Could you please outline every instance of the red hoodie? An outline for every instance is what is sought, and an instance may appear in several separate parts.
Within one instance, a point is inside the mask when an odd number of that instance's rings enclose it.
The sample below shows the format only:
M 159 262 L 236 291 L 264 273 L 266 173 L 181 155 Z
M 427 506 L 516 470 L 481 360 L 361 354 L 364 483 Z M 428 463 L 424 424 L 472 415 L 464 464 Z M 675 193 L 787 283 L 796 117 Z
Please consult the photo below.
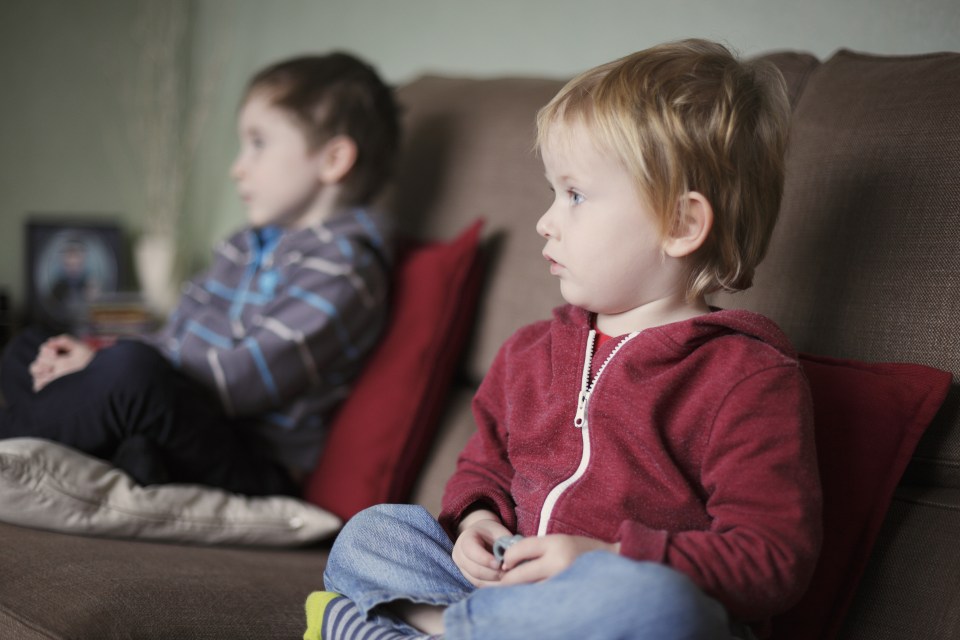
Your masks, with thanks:
M 768 318 L 746 311 L 721 311 L 609 340 L 590 358 L 594 337 L 588 312 L 568 305 L 555 310 L 553 319 L 522 328 L 503 346 L 473 401 L 478 430 L 465 448 L 445 492 L 440 521 L 451 535 L 465 512 L 479 505 L 497 512 L 505 526 L 524 535 L 566 533 L 620 543 L 622 556 L 666 564 L 690 577 L 703 590 L 723 603 L 736 620 L 761 622 L 787 608 L 801 596 L 813 572 L 821 541 L 821 502 L 809 389 L 793 350 L 784 334 Z

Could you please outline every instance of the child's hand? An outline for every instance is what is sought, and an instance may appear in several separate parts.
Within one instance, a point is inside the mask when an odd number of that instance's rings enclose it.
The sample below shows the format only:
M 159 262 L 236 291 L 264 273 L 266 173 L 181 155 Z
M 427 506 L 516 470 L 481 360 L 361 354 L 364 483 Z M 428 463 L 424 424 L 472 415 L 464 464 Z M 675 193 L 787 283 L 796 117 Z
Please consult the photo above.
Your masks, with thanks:
M 590 551 L 604 550 L 619 554 L 619 544 L 609 543 L 587 537 L 557 534 L 526 538 L 510 546 L 504 554 L 503 573 L 499 583 L 503 586 L 537 582 L 550 578 L 568 567 L 581 555 Z
M 65 375 L 81 370 L 87 366 L 94 354 L 94 350 L 83 342 L 69 335 L 60 335 L 49 339 L 42 344 L 37 357 L 30 366 L 30 372 L 33 379 L 33 390 L 38 392 L 51 382 Z
M 489 511 L 479 510 L 469 514 L 460 525 L 460 533 L 455 543 L 452 554 L 453 561 L 470 583 L 477 587 L 489 586 L 498 582 L 501 575 L 500 564 L 493 555 L 492 548 L 494 541 L 500 537 L 511 533 L 500 521 L 497 515 Z

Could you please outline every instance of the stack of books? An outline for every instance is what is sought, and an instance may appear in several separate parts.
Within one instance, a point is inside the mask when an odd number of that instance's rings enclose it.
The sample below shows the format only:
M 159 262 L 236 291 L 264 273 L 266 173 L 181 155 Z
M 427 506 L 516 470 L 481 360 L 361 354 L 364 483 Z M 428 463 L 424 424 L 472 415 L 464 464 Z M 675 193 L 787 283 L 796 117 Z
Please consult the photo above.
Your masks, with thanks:
M 99 296 L 88 304 L 80 333 L 86 342 L 95 348 L 100 348 L 111 344 L 120 338 L 129 337 L 151 332 L 159 326 L 159 319 L 153 315 L 140 295 L 136 293 L 125 293 L 121 292 Z

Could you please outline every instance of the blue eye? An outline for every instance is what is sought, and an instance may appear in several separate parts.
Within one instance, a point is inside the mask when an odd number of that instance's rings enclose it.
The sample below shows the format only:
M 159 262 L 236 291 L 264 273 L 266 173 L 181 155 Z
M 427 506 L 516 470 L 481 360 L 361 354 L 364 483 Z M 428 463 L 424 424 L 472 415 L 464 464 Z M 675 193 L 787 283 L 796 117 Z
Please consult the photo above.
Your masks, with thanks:
M 575 206 L 583 203 L 584 199 L 584 196 L 575 191 L 571 190 L 568 193 L 570 203 Z

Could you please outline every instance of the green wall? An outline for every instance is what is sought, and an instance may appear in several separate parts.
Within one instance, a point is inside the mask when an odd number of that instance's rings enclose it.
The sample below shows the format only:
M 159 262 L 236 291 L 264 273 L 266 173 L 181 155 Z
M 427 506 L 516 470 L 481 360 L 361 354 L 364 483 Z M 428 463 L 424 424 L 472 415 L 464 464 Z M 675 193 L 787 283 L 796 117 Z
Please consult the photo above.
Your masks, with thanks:
M 124 0 L 94 2 L 10 1 L 0 1 L 0 76 L 2 83 L 0 106 L 0 287 L 9 291 L 16 306 L 23 305 L 24 222 L 30 214 L 108 215 L 118 217 L 126 228 L 136 228 L 142 190 L 137 188 L 137 169 L 121 119 L 121 79 L 129 73 L 131 8 Z
M 190 183 L 180 236 L 188 270 L 203 266 L 212 242 L 243 222 L 243 214 L 226 173 L 236 147 L 233 121 L 239 94 L 247 77 L 264 64 L 300 52 L 350 49 L 374 63 L 389 81 L 399 83 L 425 72 L 478 75 L 545 75 L 563 78 L 601 62 L 665 40 L 694 36 L 720 39 L 746 55 L 777 49 L 803 49 L 824 58 L 840 47 L 884 54 L 960 50 L 960 4 L 955 0 L 842 0 L 674 0 L 668 3 L 651 0 L 490 0 L 480 3 L 468 0 L 190 0 L 189 60 L 184 71 L 191 87 L 187 103 L 207 105 L 198 151 L 189 169 Z M 0 124 L 0 287 L 9 290 L 18 306 L 23 304 L 23 224 L 29 212 L 102 212 L 116 215 L 131 237 L 141 230 L 145 204 L 140 156 L 131 144 L 123 96 L 140 51 L 133 30 L 141 0 L 0 0 Z

